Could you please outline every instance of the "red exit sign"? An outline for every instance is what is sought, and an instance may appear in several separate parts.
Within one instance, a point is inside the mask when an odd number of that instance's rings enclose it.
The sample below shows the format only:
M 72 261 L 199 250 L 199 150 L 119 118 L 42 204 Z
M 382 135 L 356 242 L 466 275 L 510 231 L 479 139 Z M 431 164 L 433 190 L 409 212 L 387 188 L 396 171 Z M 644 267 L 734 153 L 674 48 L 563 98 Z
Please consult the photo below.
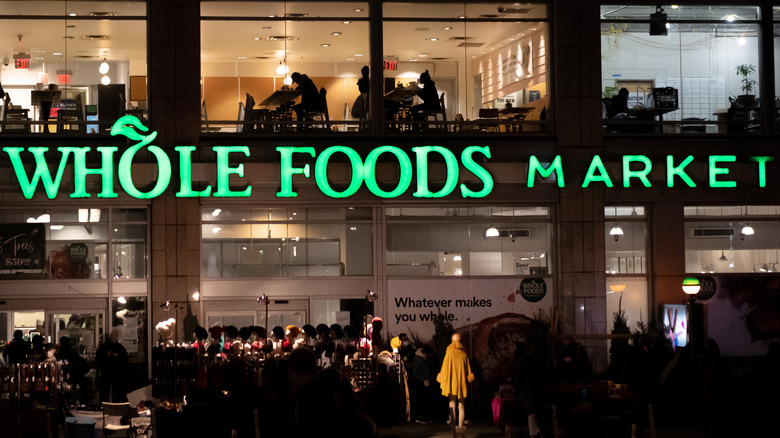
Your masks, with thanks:
M 397 70 L 397 61 L 384 61 L 384 70 L 393 70 L 393 71 Z
M 29 63 L 30 59 L 26 58 L 17 58 L 19 59 L 15 59 L 15 68 L 18 69 L 29 69 Z

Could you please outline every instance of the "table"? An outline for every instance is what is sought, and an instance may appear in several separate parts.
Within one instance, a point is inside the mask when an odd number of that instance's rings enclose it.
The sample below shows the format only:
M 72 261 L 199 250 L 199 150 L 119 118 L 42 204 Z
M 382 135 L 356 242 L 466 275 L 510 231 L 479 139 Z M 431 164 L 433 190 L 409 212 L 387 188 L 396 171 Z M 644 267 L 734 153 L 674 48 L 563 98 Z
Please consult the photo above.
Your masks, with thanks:
M 632 111 L 632 115 L 636 115 L 637 120 L 644 120 L 655 121 L 655 117 L 658 117 L 658 123 L 655 128 L 655 132 L 663 132 L 663 115 L 670 112 L 675 111 L 679 109 L 679 107 L 674 107 L 664 108 L 654 107 L 652 108 L 637 109 Z
M 282 90 L 277 90 L 256 106 L 269 108 L 284 107 L 288 106 L 300 96 L 304 92 L 293 89 L 280 89 Z M 247 110 L 252 110 L 255 108 L 247 108 Z
M 507 125 L 507 131 L 511 131 L 514 132 L 522 130 L 520 122 L 524 120 L 528 114 L 537 107 L 532 106 L 522 106 L 518 107 L 506 107 L 500 110 L 499 111 L 499 115 L 510 122 Z
M 420 89 L 415 87 L 407 88 L 399 87 L 392 90 L 384 95 L 384 98 L 389 101 L 399 103 L 412 98 L 415 97 Z

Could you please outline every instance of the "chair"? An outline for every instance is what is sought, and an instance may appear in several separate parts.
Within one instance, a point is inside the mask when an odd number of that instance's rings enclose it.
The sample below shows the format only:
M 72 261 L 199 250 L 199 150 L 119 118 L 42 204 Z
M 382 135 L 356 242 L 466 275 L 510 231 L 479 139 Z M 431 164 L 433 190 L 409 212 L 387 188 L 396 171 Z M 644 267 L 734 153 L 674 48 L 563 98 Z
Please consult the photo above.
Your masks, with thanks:
M 431 129 L 434 125 L 437 127 L 432 129 L 447 131 L 447 121 L 445 103 L 444 97 L 446 93 L 442 92 L 439 100 L 440 104 L 438 109 L 423 109 L 422 114 L 422 118 L 427 121 L 428 128 Z M 433 117 L 433 123 L 430 123 L 431 121 L 430 117 Z
M 315 109 L 307 110 L 306 115 L 306 120 L 315 120 L 318 116 L 321 123 L 321 127 L 319 130 L 329 131 L 329 117 L 327 101 L 327 91 L 325 88 L 321 88 L 319 93 L 321 101 L 320 104 L 320 108 Z
M 83 105 L 82 104 L 82 95 L 80 92 L 75 99 L 75 108 L 60 108 L 57 112 L 57 123 L 59 132 L 73 132 L 86 133 L 86 129 Z
M 11 104 L 10 96 L 6 92 L 3 101 L 2 124 L 2 132 L 9 133 L 13 132 L 20 133 L 31 133 L 31 128 L 29 123 L 25 123 L 13 124 L 13 122 L 29 122 L 29 109 L 18 108 Z
M 120 432 L 124 431 L 124 434 L 128 437 L 132 437 L 132 431 L 130 425 L 131 410 L 129 402 L 119 403 L 102 402 L 103 412 L 103 432 L 106 437 L 111 436 L 111 434 L 120 435 Z M 109 416 L 117 416 L 121 418 L 120 424 L 108 423 L 106 417 Z
M 480 108 L 478 115 L 478 125 L 481 131 L 486 131 L 499 132 L 499 112 L 498 108 Z

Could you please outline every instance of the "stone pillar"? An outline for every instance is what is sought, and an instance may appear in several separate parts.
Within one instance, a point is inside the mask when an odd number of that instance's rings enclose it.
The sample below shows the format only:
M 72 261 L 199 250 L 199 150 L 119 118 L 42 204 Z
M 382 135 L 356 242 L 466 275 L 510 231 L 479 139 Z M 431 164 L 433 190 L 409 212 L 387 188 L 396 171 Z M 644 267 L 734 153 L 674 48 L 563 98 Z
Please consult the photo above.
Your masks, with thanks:
M 600 129 L 601 107 L 600 85 L 601 81 L 599 5 L 595 0 L 585 0 L 576 2 L 559 0 L 553 3 L 556 13 L 553 17 L 554 40 L 554 72 L 551 93 L 554 99 L 553 118 L 566 178 L 566 187 L 560 190 L 557 233 L 558 245 L 556 249 L 559 259 L 557 305 L 566 334 L 575 336 L 586 347 L 595 372 L 605 372 L 607 368 L 607 344 L 605 339 L 588 339 L 593 335 L 602 336 L 607 334 L 604 227 L 604 196 L 602 187 L 582 189 L 581 185 L 592 155 L 601 153 L 603 136 Z
M 148 4 L 149 30 L 149 58 L 148 72 L 149 108 L 151 128 L 159 133 L 155 144 L 168 150 L 178 145 L 198 145 L 200 130 L 200 3 L 196 0 L 150 0 Z M 200 286 L 200 208 L 198 198 L 177 198 L 173 195 L 178 188 L 173 183 L 166 193 L 152 201 L 152 238 L 151 242 L 152 272 L 149 327 L 153 344 L 159 338 L 153 327 L 160 321 L 176 316 L 175 308 L 165 313 L 159 306 L 167 299 L 179 305 L 177 325 L 179 341 L 190 340 L 191 333 L 182 333 L 181 323 L 187 312 L 187 301 Z M 175 165 L 173 181 L 177 181 L 176 169 Z M 194 305 L 192 311 L 197 312 L 200 306 Z

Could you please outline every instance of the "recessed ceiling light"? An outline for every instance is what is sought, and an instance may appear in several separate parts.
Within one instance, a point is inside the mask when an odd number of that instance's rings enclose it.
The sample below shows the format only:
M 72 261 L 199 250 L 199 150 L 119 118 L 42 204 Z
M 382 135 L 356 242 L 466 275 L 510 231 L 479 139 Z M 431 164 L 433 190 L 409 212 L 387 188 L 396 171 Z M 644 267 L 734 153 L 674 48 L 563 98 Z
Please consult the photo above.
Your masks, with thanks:
M 238 56 L 237 59 L 247 59 L 247 57 L 245 56 Z
M 262 39 L 259 37 L 253 37 L 252 39 L 256 41 L 258 41 Z
M 465 19 L 467 17 L 463 16 L 460 16 L 457 18 L 461 19 Z
M 45 58 L 39 57 L 34 58 L 37 60 L 42 60 Z
M 365 9 L 361 8 L 356 8 L 355 7 L 354 12 L 361 12 Z
M 440 38 L 432 37 L 434 38 L 430 38 L 430 41 L 438 41 L 439 39 Z
M 343 24 L 351 24 L 351 21 L 344 21 Z
M 270 26 L 262 26 L 261 29 L 268 30 L 273 28 Z
M 44 50 L 36 50 L 36 53 L 46 53 L 46 51 Z
M 330 43 L 325 43 L 321 44 L 321 47 L 329 47 L 330 45 Z
M 271 18 L 275 18 L 277 16 L 273 15 L 270 15 L 267 17 Z
M 348 58 L 345 60 L 349 61 L 353 61 L 356 59 L 352 58 Z
M 77 16 L 77 14 L 75 13 L 69 13 L 69 16 Z
M 533 31 L 537 30 L 537 28 L 531 28 L 532 32 Z
M 362 57 L 364 55 L 362 54 L 355 54 L 354 56 L 358 57 Z
M 453 28 L 454 27 L 446 26 L 442 28 L 445 30 L 452 30 Z
M 332 32 L 331 35 L 335 36 L 339 36 L 343 34 L 340 32 Z
M 421 57 L 427 57 L 427 54 L 419 54 L 416 56 Z
M 62 53 L 60 52 L 53 52 L 52 55 L 57 56 L 62 56 Z
M 411 62 L 416 62 L 419 60 L 415 58 L 408 60 Z

